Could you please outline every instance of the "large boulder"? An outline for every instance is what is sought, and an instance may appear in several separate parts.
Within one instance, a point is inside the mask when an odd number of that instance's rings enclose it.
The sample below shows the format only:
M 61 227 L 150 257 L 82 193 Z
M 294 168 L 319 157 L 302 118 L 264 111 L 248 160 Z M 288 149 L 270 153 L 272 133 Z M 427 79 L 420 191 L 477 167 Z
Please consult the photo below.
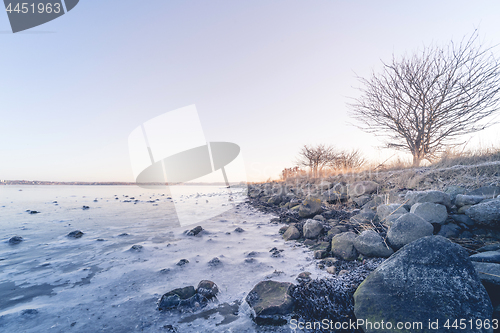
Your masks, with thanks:
M 314 216 L 321 213 L 322 211 L 321 204 L 321 200 L 313 197 L 308 197 L 303 201 L 299 207 L 299 216 L 303 218 L 313 217 Z
M 319 235 L 323 229 L 323 225 L 320 221 L 312 219 L 308 219 L 304 225 L 303 228 L 303 233 L 305 238 L 312 239 L 318 237 Z
M 377 191 L 379 185 L 375 182 L 371 181 L 360 181 L 355 183 L 348 186 L 348 193 L 350 197 L 357 197 L 368 194 L 371 194 Z
M 283 238 L 285 241 L 299 239 L 300 237 L 300 233 L 298 229 L 294 226 L 289 226 L 283 235 Z
M 268 280 L 259 282 L 249 293 L 246 298 L 246 302 L 248 303 L 255 313 L 253 317 L 256 323 L 262 325 L 282 325 L 287 323 L 283 316 L 293 311 L 294 305 L 294 301 L 291 294 L 292 283 Z
M 356 234 L 352 232 L 343 232 L 345 233 L 338 234 L 333 237 L 331 243 L 331 251 L 333 255 L 341 259 L 346 260 L 354 260 L 358 258 L 358 253 L 354 245 L 354 242 L 356 238 Z
M 434 228 L 431 224 L 420 217 L 412 213 L 408 213 L 403 215 L 396 220 L 392 225 L 387 233 L 387 239 L 393 248 L 398 249 L 422 237 L 429 236 L 433 234 Z
M 417 203 L 412 206 L 409 212 L 415 214 L 430 223 L 444 224 L 448 217 L 447 209 L 444 205 L 427 202 Z
M 388 247 L 384 242 L 383 238 L 379 234 L 373 230 L 366 230 L 356 237 L 354 241 L 354 245 L 357 251 L 363 255 L 367 257 L 389 257 L 394 252 L 392 248 Z
M 448 209 L 451 208 L 451 199 L 449 194 L 441 191 L 430 190 L 428 191 L 408 191 L 405 196 L 405 201 L 406 199 L 408 205 L 412 206 L 416 203 L 429 202 L 434 203 L 441 204 L 447 207 Z
M 465 214 L 477 223 L 484 225 L 491 228 L 500 228 L 500 199 L 496 199 L 491 201 L 478 204 L 472 206 L 465 211 Z
M 399 204 L 386 204 L 382 205 L 377 206 L 377 215 L 381 221 L 385 219 L 390 215 L 404 214 L 408 213 L 408 211 L 403 205 Z
M 360 326 L 365 333 L 396 332 L 434 332 L 438 333 L 451 332 L 442 325 L 449 319 L 451 325 L 454 319 L 467 318 L 486 320 L 491 320 L 493 308 L 485 288 L 481 283 L 465 249 L 440 236 L 428 236 L 420 239 L 406 246 L 394 254 L 369 275 L 357 289 L 354 295 L 355 306 L 354 310 L 357 320 L 364 320 L 365 325 Z M 422 328 L 413 326 L 405 331 L 397 330 L 395 326 L 397 322 L 408 323 L 422 323 Z M 393 325 L 391 329 L 376 329 L 373 324 L 382 322 Z M 491 328 L 487 329 L 474 327 L 466 332 L 493 332 Z M 437 329 L 429 329 L 429 319 L 432 323 L 438 320 L 439 325 Z M 372 327 L 365 322 L 372 322 Z

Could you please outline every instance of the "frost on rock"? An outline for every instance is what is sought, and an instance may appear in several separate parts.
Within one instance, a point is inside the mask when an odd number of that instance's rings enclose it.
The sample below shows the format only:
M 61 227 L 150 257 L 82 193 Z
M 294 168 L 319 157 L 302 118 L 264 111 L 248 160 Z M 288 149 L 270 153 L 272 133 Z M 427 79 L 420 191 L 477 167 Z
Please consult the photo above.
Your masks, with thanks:
M 353 295 L 359 285 L 364 279 L 385 260 L 377 257 L 373 259 L 366 259 L 363 263 L 340 261 L 334 263 L 338 271 L 347 269 L 348 273 L 333 278 L 323 279 L 316 279 L 309 282 L 305 281 L 296 286 L 292 292 L 292 296 L 295 300 L 295 313 L 300 316 L 300 321 L 308 322 L 321 321 L 325 319 L 342 322 L 351 320 L 356 321 L 354 314 L 354 302 Z M 346 331 L 344 332 L 362 332 L 358 330 Z

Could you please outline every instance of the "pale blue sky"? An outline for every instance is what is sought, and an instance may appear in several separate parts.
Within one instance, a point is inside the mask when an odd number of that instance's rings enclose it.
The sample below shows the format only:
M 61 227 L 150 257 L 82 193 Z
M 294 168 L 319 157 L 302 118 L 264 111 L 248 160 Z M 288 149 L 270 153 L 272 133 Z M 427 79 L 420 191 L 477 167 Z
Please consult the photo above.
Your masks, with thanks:
M 58 19 L 22 33 L 11 34 L 6 13 L 0 15 L 0 102 L 0 179 L 107 181 L 133 181 L 126 141 L 130 132 L 145 121 L 166 112 L 192 104 L 196 105 L 208 141 L 233 141 L 241 146 L 249 179 L 253 181 L 276 177 L 282 168 L 292 166 L 302 144 L 330 143 L 342 148 L 360 148 L 369 158 L 382 160 L 393 153 L 375 149 L 382 142 L 348 124 L 347 108 L 348 96 L 357 97 L 355 73 L 363 77 L 380 68 L 380 62 L 431 43 L 447 43 L 450 39 L 459 40 L 479 26 L 481 39 L 488 45 L 500 44 L 499 1 L 421 1 L 415 2 L 391 1 L 178 1 L 155 0 L 143 1 L 119 0 L 101 1 L 82 0 L 75 9 Z M 484 145 L 500 143 L 497 126 L 486 133 L 476 136 L 474 140 Z

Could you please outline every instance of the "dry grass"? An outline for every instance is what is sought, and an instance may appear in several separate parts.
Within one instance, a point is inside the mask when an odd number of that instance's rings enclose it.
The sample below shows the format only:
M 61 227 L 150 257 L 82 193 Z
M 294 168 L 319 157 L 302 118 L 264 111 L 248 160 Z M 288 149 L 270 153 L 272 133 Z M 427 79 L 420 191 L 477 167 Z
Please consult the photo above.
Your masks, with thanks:
M 457 165 L 476 165 L 485 163 L 494 162 L 500 161 L 500 147 L 493 147 L 482 148 L 478 148 L 465 151 L 456 149 L 450 149 L 444 152 L 441 157 L 440 160 L 432 164 L 433 167 L 441 168 L 445 167 L 449 167 Z

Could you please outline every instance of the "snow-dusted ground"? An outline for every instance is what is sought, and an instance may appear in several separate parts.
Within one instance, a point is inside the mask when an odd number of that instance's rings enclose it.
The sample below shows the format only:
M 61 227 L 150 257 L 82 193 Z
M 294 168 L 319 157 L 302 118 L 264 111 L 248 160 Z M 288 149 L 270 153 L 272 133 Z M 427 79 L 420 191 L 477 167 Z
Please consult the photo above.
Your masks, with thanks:
M 259 328 L 251 321 L 247 304 L 242 301 L 255 284 L 264 279 L 293 282 L 300 272 L 306 270 L 313 273 L 313 278 L 325 274 L 316 268 L 310 251 L 292 242 L 284 242 L 278 232 L 280 225 L 268 223 L 272 216 L 263 214 L 244 204 L 235 205 L 231 210 L 201 223 L 180 227 L 175 217 L 172 202 L 167 193 L 159 193 L 131 186 L 2 186 L 0 192 L 0 332 L 168 332 L 165 325 L 172 325 L 180 332 L 289 332 L 289 327 Z M 220 289 L 218 301 L 193 314 L 173 312 L 159 312 L 155 305 L 162 294 L 172 289 L 196 284 L 203 279 L 214 281 Z M 185 194 L 181 199 L 199 209 L 208 200 L 212 206 L 219 193 L 217 188 L 204 188 L 186 187 Z M 229 324 L 219 325 L 225 317 L 216 311 L 204 313 L 222 304 L 240 301 L 238 316 Z M 205 229 L 198 237 L 188 236 L 183 232 L 199 224 Z M 72 230 L 81 230 L 86 234 L 75 240 L 65 236 Z M 23 236 L 24 241 L 16 246 L 8 244 L 9 238 L 15 235 Z M 272 257 L 269 251 L 274 247 L 284 250 L 278 258 Z M 208 262 L 216 256 L 222 263 L 212 267 Z M 140 251 L 130 250 L 134 244 L 143 245 Z M 183 266 L 176 265 L 181 258 L 190 262 Z M 25 210 L 38 210 L 40 214 L 29 214 Z M 241 233 L 233 231 L 238 227 L 245 230 Z M 90 206 L 87 210 L 82 210 L 83 205 Z

